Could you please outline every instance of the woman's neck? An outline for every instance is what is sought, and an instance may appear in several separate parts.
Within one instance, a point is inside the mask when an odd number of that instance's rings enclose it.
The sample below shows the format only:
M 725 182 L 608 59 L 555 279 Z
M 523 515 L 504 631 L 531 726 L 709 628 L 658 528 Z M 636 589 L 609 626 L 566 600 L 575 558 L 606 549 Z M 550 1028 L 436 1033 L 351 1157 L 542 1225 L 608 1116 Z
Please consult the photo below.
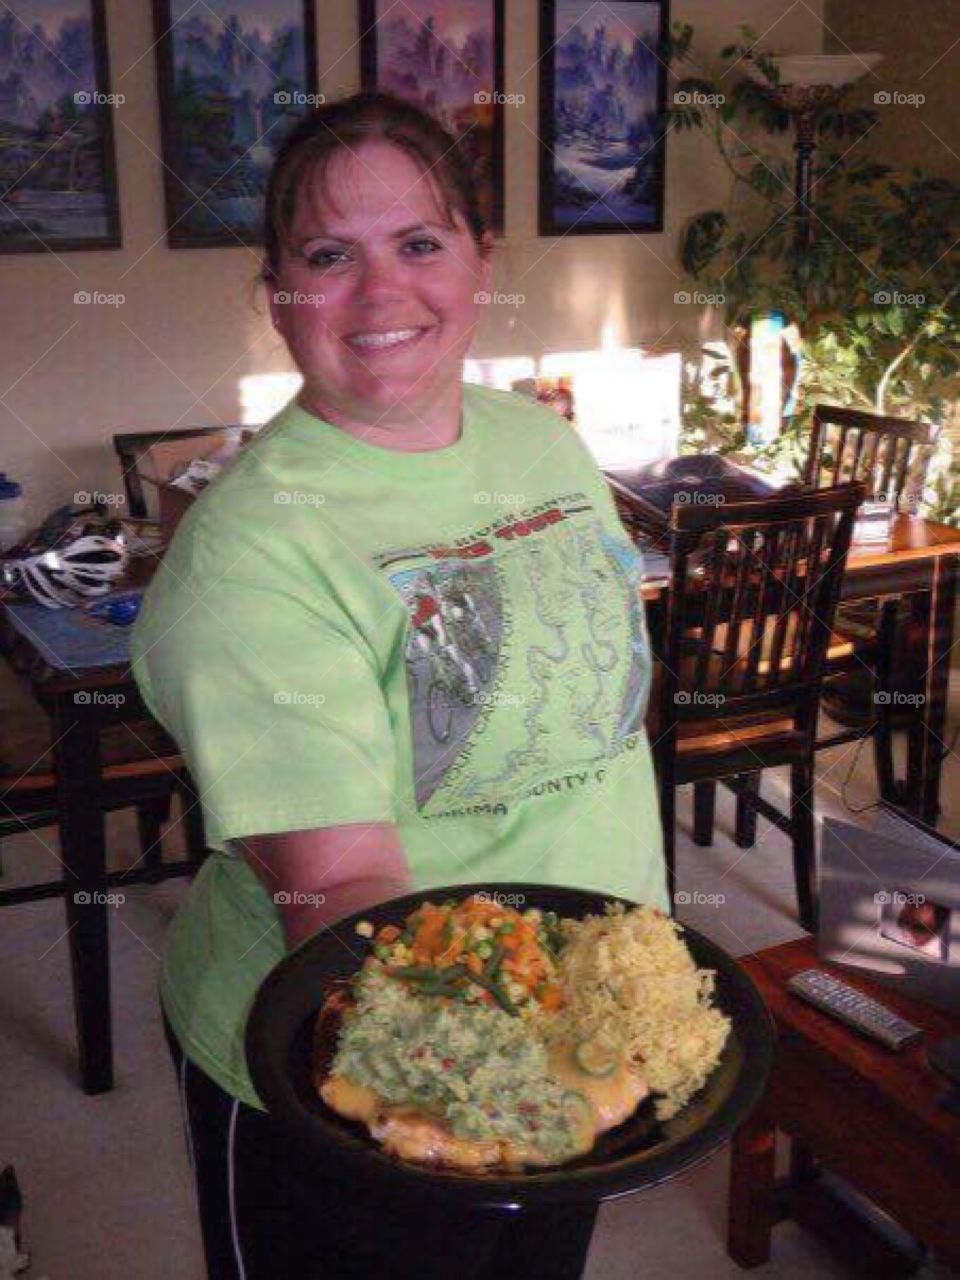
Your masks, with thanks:
M 444 398 L 444 403 L 432 406 L 428 416 L 419 416 L 403 404 L 385 411 L 373 410 L 358 414 L 344 410 L 328 402 L 321 393 L 314 392 L 305 386 L 298 397 L 298 403 L 301 408 L 359 440 L 376 447 L 405 452 L 428 452 L 450 447 L 460 439 L 462 424 L 461 389 L 459 383 L 452 394 Z

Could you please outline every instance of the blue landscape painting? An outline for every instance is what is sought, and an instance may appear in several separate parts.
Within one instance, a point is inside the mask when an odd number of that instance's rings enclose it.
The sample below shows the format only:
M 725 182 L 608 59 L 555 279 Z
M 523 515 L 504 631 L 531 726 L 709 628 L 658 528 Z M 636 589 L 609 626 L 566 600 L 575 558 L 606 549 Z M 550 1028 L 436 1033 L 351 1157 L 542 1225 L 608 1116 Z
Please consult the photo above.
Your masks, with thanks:
M 203 0 L 168 0 L 159 7 L 161 77 L 169 241 L 173 246 L 260 243 L 265 183 L 279 143 L 293 122 L 317 104 L 312 66 L 312 34 L 305 33 L 305 10 L 302 0 Z
M 104 37 L 90 0 L 5 0 L 0 6 L 0 253 L 110 247 L 119 244 L 110 113 L 115 107 L 107 104 L 103 77 L 99 77 L 95 41 Z
M 551 129 L 552 188 L 545 213 L 551 232 L 612 230 L 657 229 L 662 225 L 662 65 L 656 53 L 660 45 L 663 8 L 660 3 L 611 2 L 598 5 L 585 0 L 558 0 L 555 10 L 555 45 L 552 52 L 553 92 Z

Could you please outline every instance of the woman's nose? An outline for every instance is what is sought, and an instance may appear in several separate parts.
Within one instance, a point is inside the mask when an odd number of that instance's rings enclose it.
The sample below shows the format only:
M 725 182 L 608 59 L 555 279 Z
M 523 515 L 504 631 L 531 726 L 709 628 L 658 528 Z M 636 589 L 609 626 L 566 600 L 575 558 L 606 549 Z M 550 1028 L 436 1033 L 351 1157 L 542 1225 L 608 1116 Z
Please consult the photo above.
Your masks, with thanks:
M 358 283 L 358 293 L 362 300 L 376 301 L 405 293 L 402 282 L 402 265 L 391 255 L 375 255 L 365 255 L 362 262 Z

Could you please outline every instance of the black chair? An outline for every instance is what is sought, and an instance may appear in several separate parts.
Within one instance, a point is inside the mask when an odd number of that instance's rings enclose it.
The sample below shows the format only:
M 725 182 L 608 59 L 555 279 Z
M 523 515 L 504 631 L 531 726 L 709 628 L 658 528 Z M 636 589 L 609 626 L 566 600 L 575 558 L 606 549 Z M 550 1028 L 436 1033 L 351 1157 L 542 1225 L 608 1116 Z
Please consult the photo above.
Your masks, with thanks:
M 924 628 L 911 614 L 903 597 L 895 596 L 840 607 L 834 628 L 851 642 L 853 652 L 839 664 L 828 664 L 828 683 L 823 703 L 826 714 L 847 728 L 818 739 L 818 751 L 872 735 L 876 773 L 881 796 L 889 801 L 899 795 L 894 777 L 893 732 L 899 726 L 908 732 L 908 777 L 918 773 L 922 754 L 922 724 L 908 699 L 897 705 L 892 696 L 896 685 L 909 681 L 911 668 L 921 673 L 927 664 L 920 652 L 913 663 L 911 637 L 923 634 Z M 853 480 L 864 482 L 866 500 L 883 500 L 899 513 L 917 513 L 938 434 L 935 425 L 849 408 L 819 404 L 814 409 L 810 447 L 803 480 L 814 489 Z
M 671 583 L 663 647 L 648 725 L 658 777 L 669 890 L 675 895 L 675 795 L 678 785 L 695 784 L 695 842 L 711 844 L 717 780 L 723 780 L 738 796 L 749 793 L 751 813 L 760 812 L 791 837 L 800 922 L 810 931 L 816 925 L 813 808 L 815 734 L 823 674 L 833 637 L 832 626 L 857 508 L 865 486 L 855 483 L 811 493 L 720 505 L 676 504 L 670 522 Z M 791 771 L 790 813 L 783 815 L 758 794 L 762 770 L 787 765 Z

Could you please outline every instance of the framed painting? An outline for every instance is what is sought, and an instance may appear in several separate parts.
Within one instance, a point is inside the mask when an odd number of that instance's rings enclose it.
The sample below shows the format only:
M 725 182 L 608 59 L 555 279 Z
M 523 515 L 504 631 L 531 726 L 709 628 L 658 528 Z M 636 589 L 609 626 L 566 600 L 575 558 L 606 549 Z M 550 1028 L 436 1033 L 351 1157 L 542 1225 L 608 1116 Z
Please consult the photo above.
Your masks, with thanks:
M 103 0 L 5 0 L 0 6 L 0 253 L 15 253 L 117 248 L 121 245 L 112 112 L 123 104 L 123 95 L 111 95 Z
M 265 184 L 279 144 L 293 123 L 324 100 L 317 90 L 315 23 L 312 0 L 203 0 L 155 0 L 155 14 L 168 244 L 177 249 L 261 244 Z
M 541 5 L 540 46 L 540 235 L 660 232 L 663 228 L 666 66 L 663 56 L 669 20 L 667 0 L 546 0 Z
M 504 202 L 503 153 L 504 109 L 522 104 L 522 96 L 503 94 L 504 36 L 504 0 L 401 0 L 360 0 L 362 87 L 387 91 L 425 107 L 458 139 L 469 160 L 478 186 L 481 212 L 493 233 L 502 235 Z

